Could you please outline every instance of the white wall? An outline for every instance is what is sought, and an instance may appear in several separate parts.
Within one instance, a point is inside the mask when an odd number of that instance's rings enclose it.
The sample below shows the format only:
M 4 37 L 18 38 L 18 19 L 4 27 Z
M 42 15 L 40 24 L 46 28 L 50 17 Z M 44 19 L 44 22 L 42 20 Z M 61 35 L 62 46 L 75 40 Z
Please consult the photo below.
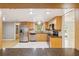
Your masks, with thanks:
M 12 39 L 10 40 L 15 39 L 16 28 L 15 23 L 11 22 L 3 22 L 3 39 L 6 39 L 4 40 L 9 39 L 9 40 Z
M 67 12 L 65 9 L 65 13 L 63 17 L 63 20 L 62 24 L 63 22 L 62 29 L 62 39 L 63 43 L 62 41 L 63 48 L 75 48 L 75 10 L 73 8 L 70 12 L 70 9 L 69 12 L 67 8 Z

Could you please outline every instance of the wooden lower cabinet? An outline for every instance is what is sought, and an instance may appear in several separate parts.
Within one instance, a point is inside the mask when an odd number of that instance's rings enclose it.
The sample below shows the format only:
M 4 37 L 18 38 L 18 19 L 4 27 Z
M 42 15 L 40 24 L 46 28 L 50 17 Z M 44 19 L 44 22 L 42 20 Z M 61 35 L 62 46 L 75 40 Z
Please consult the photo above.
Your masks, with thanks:
M 19 41 L 20 37 L 19 34 L 16 34 L 16 39 L 19 43 L 20 39 Z
M 50 48 L 62 48 L 62 38 L 58 38 L 54 37 L 56 38 L 50 38 Z
M 36 41 L 47 41 L 47 34 L 39 33 L 37 33 L 36 36 Z

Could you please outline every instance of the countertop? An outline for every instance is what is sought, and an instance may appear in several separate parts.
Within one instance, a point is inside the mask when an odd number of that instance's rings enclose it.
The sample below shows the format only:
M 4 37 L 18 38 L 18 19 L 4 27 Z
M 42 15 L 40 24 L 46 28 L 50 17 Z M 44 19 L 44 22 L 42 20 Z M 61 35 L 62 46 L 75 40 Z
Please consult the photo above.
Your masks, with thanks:
M 49 34 L 45 32 L 36 32 L 34 33 L 29 33 L 32 34 Z
M 32 33 L 37 34 L 49 34 L 53 32 L 47 32 L 41 31 L 43 32 L 29 32 L 31 35 L 31 33 L 34 34 Z
M 62 38 L 62 36 L 56 36 L 50 35 L 51 38 Z
M 48 34 L 49 37 L 54 38 L 62 38 L 62 36 L 53 36 L 51 33 L 47 32 L 34 32 L 36 31 L 32 32 L 34 31 L 28 33 L 32 35 L 39 34 Z

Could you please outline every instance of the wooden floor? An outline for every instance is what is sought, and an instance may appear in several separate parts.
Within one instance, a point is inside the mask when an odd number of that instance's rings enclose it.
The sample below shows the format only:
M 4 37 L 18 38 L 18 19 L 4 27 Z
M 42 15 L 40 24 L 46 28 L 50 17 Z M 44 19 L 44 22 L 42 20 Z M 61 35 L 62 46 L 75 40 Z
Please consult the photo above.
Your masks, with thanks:
M 0 56 L 2 56 L 3 52 L 2 48 L 1 50 L 0 48 Z
M 3 48 L 10 48 L 14 46 L 18 43 L 16 40 L 3 40 L 2 47 Z
M 7 49 L 0 50 L 0 55 L 5 56 L 79 56 L 79 51 L 78 51 L 75 49 L 69 49 L 71 48 L 67 49 L 69 48 L 64 49 L 64 48 L 59 49 L 45 48 L 35 48 L 37 49 L 31 48 L 5 48 Z

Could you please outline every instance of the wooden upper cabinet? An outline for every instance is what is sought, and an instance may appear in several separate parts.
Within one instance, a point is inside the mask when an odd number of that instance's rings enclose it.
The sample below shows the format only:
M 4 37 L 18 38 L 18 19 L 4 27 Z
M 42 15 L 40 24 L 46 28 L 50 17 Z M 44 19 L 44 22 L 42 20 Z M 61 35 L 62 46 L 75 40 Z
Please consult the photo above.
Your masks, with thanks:
M 55 30 L 61 30 L 62 28 L 62 16 L 56 16 L 53 21 Z
M 29 29 L 33 29 L 33 24 L 35 23 L 31 22 L 21 22 L 21 25 L 23 25 L 29 28 Z
M 45 29 L 49 29 L 49 27 L 48 22 L 43 23 L 45 24 Z

